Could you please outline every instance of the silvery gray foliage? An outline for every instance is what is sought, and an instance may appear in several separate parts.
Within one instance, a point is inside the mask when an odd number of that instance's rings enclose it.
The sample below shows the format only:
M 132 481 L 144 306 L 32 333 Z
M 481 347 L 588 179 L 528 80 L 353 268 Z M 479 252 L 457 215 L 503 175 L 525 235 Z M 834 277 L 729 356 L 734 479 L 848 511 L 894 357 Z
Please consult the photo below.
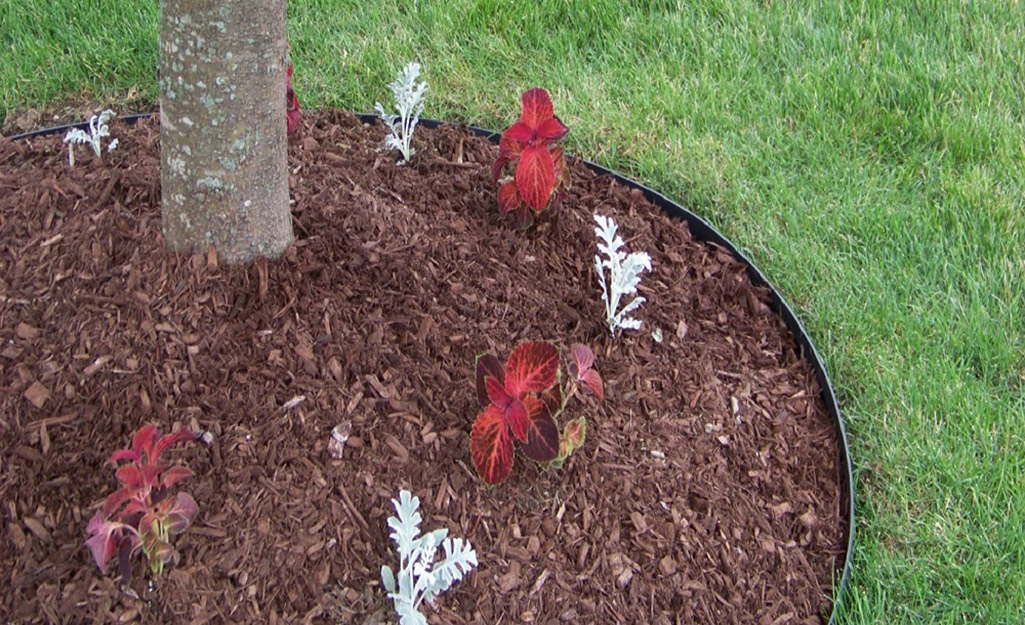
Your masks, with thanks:
M 438 594 L 446 590 L 478 564 L 476 554 L 468 542 L 458 538 L 447 538 L 448 530 L 443 528 L 419 536 L 422 517 L 418 512 L 419 498 L 411 496 L 410 491 L 402 490 L 398 499 L 391 500 L 399 516 L 390 518 L 386 521 L 392 530 L 391 537 L 397 546 L 400 562 L 397 575 L 388 565 L 382 566 L 381 573 L 382 582 L 394 604 L 400 619 L 400 625 L 427 625 L 426 619 L 418 609 L 423 600 L 433 603 Z M 438 546 L 443 548 L 446 557 L 435 563 Z
M 423 100 L 427 87 L 425 82 L 416 83 L 421 69 L 419 63 L 411 62 L 404 68 L 395 81 L 389 85 L 393 93 L 398 111 L 398 115 L 393 115 L 386 112 L 380 101 L 374 105 L 381 120 L 390 128 L 390 134 L 384 139 L 387 146 L 401 151 L 404 162 L 409 162 L 414 151 L 410 144 L 413 133 L 424 107 Z
M 651 271 L 651 263 L 649 255 L 645 251 L 628 254 L 621 250 L 624 245 L 623 241 L 617 234 L 618 227 L 612 218 L 595 213 L 594 218 L 597 223 L 595 230 L 598 241 L 598 248 L 605 256 L 604 261 L 600 255 L 595 255 L 595 265 L 606 307 L 606 320 L 611 333 L 615 334 L 617 328 L 637 330 L 641 327 L 641 321 L 626 316 L 635 310 L 646 300 L 642 297 L 636 297 L 620 310 L 619 305 L 623 296 L 636 293 L 642 271 Z M 605 275 L 606 268 L 610 274 L 607 282 Z
M 89 122 L 89 132 L 76 128 L 69 130 L 62 141 L 68 144 L 70 166 L 74 167 L 75 163 L 74 150 L 74 144 L 89 144 L 98 158 L 102 156 L 101 138 L 111 136 L 107 124 L 111 118 L 116 117 L 116 113 L 108 109 L 97 115 L 91 116 Z M 107 152 L 109 153 L 117 147 L 119 140 L 115 139 L 108 144 Z

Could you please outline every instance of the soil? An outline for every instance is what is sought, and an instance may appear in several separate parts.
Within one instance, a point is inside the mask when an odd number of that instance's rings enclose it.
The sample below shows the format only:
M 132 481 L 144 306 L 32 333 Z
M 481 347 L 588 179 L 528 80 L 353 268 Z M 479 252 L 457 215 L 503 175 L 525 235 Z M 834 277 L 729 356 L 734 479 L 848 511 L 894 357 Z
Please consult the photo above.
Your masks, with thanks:
M 279 261 L 225 267 L 213 251 L 183 257 L 166 250 L 160 232 L 159 129 L 155 120 L 111 127 L 121 146 L 101 162 L 79 154 L 73 170 L 59 136 L 0 142 L 0 487 L 4 537 L 0 545 L 0 621 L 20 623 L 385 623 L 397 620 L 379 581 L 381 564 L 397 564 L 386 523 L 400 488 L 420 496 L 424 530 L 444 527 L 475 546 L 481 565 L 425 610 L 431 623 L 747 623 L 766 625 L 825 622 L 834 575 L 839 575 L 846 553 L 837 431 L 826 412 L 815 376 L 761 287 L 753 287 L 740 263 L 724 250 L 694 240 L 684 223 L 664 216 L 636 192 L 573 162 L 570 195 L 529 230 L 518 230 L 499 216 L 490 170 L 497 148 L 462 128 L 417 129 L 413 165 L 401 165 L 382 147 L 385 130 L 344 112 L 307 113 L 301 134 L 289 147 L 296 241 Z M 518 342 L 529 339 L 591 346 L 606 387 L 604 401 L 576 399 L 564 417 L 587 415 L 587 442 L 556 472 L 517 456 L 509 480 L 487 488 L 472 470 L 469 429 L 479 409 L 474 388 L 474 357 L 489 351 L 504 360 Z M 179 485 L 199 503 L 197 522 L 174 542 L 183 559 L 148 588 L 143 558 L 136 558 L 130 593 L 123 591 L 114 568 L 102 575 L 84 545 L 86 523 L 117 483 L 106 459 L 147 422 L 168 431 L 188 427 L 212 433 L 213 443 L 176 446 L 169 458 L 189 465 L 196 475 Z M 610 336 L 594 268 L 596 211 L 615 217 L 629 250 L 649 252 L 654 270 L 641 281 L 643 331 Z M 341 460 L 329 451 L 332 427 L 352 424 Z

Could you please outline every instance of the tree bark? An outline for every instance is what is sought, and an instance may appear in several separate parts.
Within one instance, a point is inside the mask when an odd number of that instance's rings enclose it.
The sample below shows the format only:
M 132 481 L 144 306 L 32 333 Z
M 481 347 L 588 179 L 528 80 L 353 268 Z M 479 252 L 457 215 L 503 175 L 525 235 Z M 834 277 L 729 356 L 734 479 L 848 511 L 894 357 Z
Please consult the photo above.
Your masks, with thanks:
M 160 0 L 160 80 L 161 168 L 163 232 L 167 243 L 178 252 L 205 251 L 211 243 L 225 262 L 246 262 L 258 257 L 277 258 L 293 239 L 288 190 L 285 100 L 286 68 L 286 0 Z

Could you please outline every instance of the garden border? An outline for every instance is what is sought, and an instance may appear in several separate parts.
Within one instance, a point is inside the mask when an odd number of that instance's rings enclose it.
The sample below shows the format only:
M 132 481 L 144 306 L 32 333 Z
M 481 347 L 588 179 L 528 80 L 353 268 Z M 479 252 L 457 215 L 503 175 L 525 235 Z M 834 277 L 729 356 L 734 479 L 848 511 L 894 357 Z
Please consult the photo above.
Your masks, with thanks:
M 839 431 L 840 439 L 841 465 L 839 479 L 848 499 L 847 545 L 844 567 L 839 587 L 834 587 L 829 625 L 836 623 L 836 607 L 843 598 L 851 572 L 855 516 L 854 477 L 845 424 L 829 376 L 818 352 L 797 316 L 775 287 L 757 267 L 737 247 L 706 221 L 657 191 L 598 164 L 581 159 L 582 163 L 597 173 L 611 176 L 620 183 L 632 189 L 637 189 L 650 201 L 670 216 L 686 221 L 693 235 L 699 240 L 713 243 L 727 250 L 747 267 L 748 276 L 756 286 L 765 286 L 771 293 L 771 309 L 781 315 L 816 374 L 827 410 Z M 73 128 L 88 129 L 88 121 L 40 129 L 7 137 L 12 141 L 65 132 Z M 501 133 L 473 126 L 466 126 L 468 130 L 497 144 Z M 119 121 L 130 124 L 150 117 L 155 113 L 137 113 L 116 117 Z M 432 129 L 449 123 L 437 120 L 421 119 L 418 124 Z M 378 117 L 372 114 L 356 114 L 365 123 L 378 123 Z

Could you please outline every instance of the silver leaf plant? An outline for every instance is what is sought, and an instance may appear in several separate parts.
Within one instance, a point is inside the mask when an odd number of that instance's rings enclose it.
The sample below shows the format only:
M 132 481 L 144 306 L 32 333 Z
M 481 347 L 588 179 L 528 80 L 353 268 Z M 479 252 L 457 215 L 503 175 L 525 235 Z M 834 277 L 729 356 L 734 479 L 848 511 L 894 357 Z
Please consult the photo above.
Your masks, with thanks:
M 107 122 L 117 114 L 113 111 L 108 109 L 97 115 L 91 116 L 88 124 L 89 132 L 76 128 L 70 129 L 62 141 L 68 145 L 70 167 L 75 167 L 74 144 L 85 144 L 90 146 L 97 157 L 102 157 L 102 149 L 101 142 L 102 138 L 110 136 L 109 128 Z M 117 147 L 119 140 L 115 139 L 108 144 L 107 153 L 111 152 Z
M 617 235 L 618 226 L 611 217 L 595 214 L 597 245 L 604 258 L 600 254 L 595 256 L 595 267 L 598 275 L 606 310 L 606 321 L 610 331 L 614 336 L 617 329 L 627 329 L 636 330 L 641 327 L 641 321 L 628 316 L 645 302 L 645 298 L 639 296 L 634 298 L 621 309 L 619 308 L 622 297 L 636 293 L 643 271 L 651 271 L 651 259 L 646 252 L 636 252 L 628 255 L 621 249 L 625 246 L 622 238 Z M 606 269 L 609 275 L 606 281 Z
M 447 538 L 448 530 L 444 528 L 420 536 L 419 498 L 411 496 L 410 491 L 402 490 L 398 499 L 391 499 L 398 515 L 388 518 L 387 523 L 392 530 L 391 537 L 396 544 L 399 555 L 399 567 L 396 573 L 386 564 L 381 570 L 382 583 L 393 601 L 401 625 L 427 625 L 427 621 L 419 609 L 424 599 L 433 604 L 438 595 L 478 565 L 476 554 L 468 542 L 458 538 Z M 436 562 L 437 551 L 439 546 L 444 550 L 445 557 Z
M 424 108 L 423 101 L 427 87 L 426 82 L 416 82 L 422 68 L 417 62 L 410 62 L 390 85 L 399 115 L 388 114 L 380 102 L 375 103 L 375 108 L 382 121 L 389 127 L 390 133 L 385 139 L 385 143 L 388 147 L 400 150 L 403 156 L 403 162 L 408 163 L 414 151 L 411 145 L 411 140 L 420 115 Z

